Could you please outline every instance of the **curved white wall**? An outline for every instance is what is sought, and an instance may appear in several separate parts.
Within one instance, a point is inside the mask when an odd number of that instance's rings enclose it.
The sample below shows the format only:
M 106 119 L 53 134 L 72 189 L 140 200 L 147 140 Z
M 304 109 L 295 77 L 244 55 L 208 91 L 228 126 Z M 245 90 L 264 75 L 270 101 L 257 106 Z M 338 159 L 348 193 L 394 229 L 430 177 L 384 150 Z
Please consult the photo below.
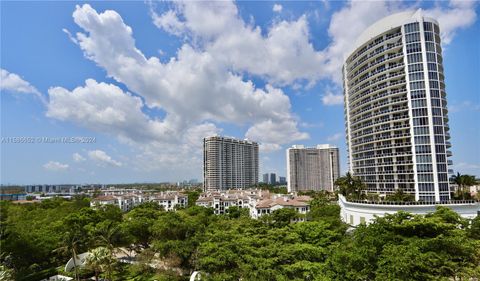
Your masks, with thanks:
M 480 203 L 462 204 L 448 204 L 442 205 L 438 204 L 426 205 L 390 205 L 370 204 L 354 203 L 346 201 L 345 197 L 339 194 L 339 200 L 338 202 L 341 208 L 340 214 L 343 221 L 349 225 L 356 226 L 363 222 L 369 223 L 376 217 L 374 216 L 382 217 L 386 214 L 393 214 L 399 211 L 403 211 L 415 214 L 425 215 L 425 214 L 434 212 L 437 206 L 445 206 L 456 212 L 462 217 L 471 219 L 476 217 L 480 211 Z

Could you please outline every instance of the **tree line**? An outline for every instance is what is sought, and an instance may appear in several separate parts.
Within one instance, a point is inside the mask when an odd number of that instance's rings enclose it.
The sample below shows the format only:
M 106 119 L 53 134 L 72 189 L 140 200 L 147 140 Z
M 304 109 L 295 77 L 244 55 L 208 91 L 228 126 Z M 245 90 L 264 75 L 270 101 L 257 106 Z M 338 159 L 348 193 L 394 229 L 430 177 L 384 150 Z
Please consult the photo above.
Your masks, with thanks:
M 113 280 L 186 280 L 193 271 L 202 271 L 204 280 L 409 280 L 469 280 L 480 277 L 480 218 L 466 220 L 447 208 L 439 207 L 435 213 L 424 216 L 399 213 L 376 219 L 373 223 L 351 229 L 340 220 L 339 208 L 327 193 L 314 193 L 310 212 L 303 223 L 290 223 L 298 214 L 290 209 L 282 209 L 256 220 L 250 218 L 246 209 L 232 207 L 226 215 L 214 215 L 212 209 L 192 205 L 187 208 L 167 212 L 154 203 L 146 203 L 138 206 L 126 213 L 122 213 L 117 207 L 109 205 L 94 209 L 89 207 L 89 199 L 78 197 L 71 200 L 51 199 L 39 203 L 23 204 L 0 202 L 0 276 L 1 280 L 39 280 L 55 273 L 68 274 L 78 280 L 91 277 Z M 91 251 L 86 267 L 67 273 L 62 269 L 70 258 L 86 251 Z M 122 251 L 136 254 L 135 263 L 120 263 L 116 257 Z

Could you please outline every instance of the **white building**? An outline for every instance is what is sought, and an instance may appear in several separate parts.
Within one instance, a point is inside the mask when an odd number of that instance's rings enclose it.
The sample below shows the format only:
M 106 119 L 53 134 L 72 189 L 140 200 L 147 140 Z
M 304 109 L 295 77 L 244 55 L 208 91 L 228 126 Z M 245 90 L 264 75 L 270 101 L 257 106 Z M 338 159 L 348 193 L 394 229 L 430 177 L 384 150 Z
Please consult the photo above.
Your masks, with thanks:
M 251 217 L 254 218 L 258 218 L 263 215 L 272 213 L 276 210 L 284 208 L 290 208 L 294 209 L 300 214 L 307 214 L 310 210 L 310 204 L 311 198 L 308 196 L 298 196 L 290 194 L 272 194 L 267 190 L 250 189 L 248 190 L 235 190 L 208 192 L 202 194 L 196 202 L 196 205 L 209 208 L 213 208 L 215 214 L 224 214 L 228 213 L 228 208 L 235 206 L 241 208 L 247 208 Z M 299 221 L 303 221 L 305 219 L 300 217 Z
M 257 201 L 258 201 L 264 198 L 269 198 L 270 194 L 268 190 L 250 189 L 245 190 L 236 190 L 214 191 L 208 191 L 200 195 L 196 202 L 196 205 L 214 209 L 214 214 L 223 214 L 227 213 L 227 208 L 234 206 L 241 208 L 248 208 L 250 213 L 251 213 Z
M 130 210 L 136 206 L 145 202 L 155 202 L 162 206 L 166 211 L 170 211 L 176 208 L 184 208 L 188 206 L 188 196 L 178 191 L 169 191 L 158 193 L 143 192 L 139 190 L 128 190 L 132 192 L 125 192 L 125 190 L 108 190 L 103 194 L 91 200 L 90 206 L 93 207 L 105 205 L 115 205 L 125 212 Z
M 204 191 L 211 190 L 221 190 L 252 187 L 258 183 L 258 169 L 259 165 L 258 158 L 258 143 L 246 140 L 239 140 L 227 137 L 213 136 L 204 138 Z
M 164 208 L 164 210 L 169 211 L 173 210 L 176 208 L 186 208 L 188 205 L 188 196 L 184 194 L 177 192 L 160 192 L 162 193 L 157 193 L 149 197 L 149 201 L 153 202 L 157 202 L 158 204 Z
M 345 62 L 343 69 L 346 131 L 350 172 L 359 177 L 366 183 L 369 192 L 384 194 L 393 193 L 399 189 L 414 195 L 417 201 L 444 201 L 450 199 L 450 193 L 447 168 L 451 163 L 450 140 L 442 54 L 439 25 L 435 19 L 424 17 L 421 10 L 395 14 L 384 18 L 367 28 L 358 38 Z
M 339 158 L 339 148 L 325 144 L 314 147 L 306 147 L 302 145 L 295 145 L 291 148 L 288 148 L 286 153 L 287 159 L 287 188 L 289 192 L 304 191 L 308 190 L 319 191 L 325 190 L 332 192 L 334 191 L 334 182 L 339 176 L 340 171 Z
M 124 212 L 131 210 L 136 204 L 134 202 L 136 201 L 133 196 L 111 195 L 101 195 L 91 200 L 90 205 L 92 207 L 102 206 L 107 205 L 115 205 L 117 206 Z
M 341 208 L 340 216 L 344 222 L 353 226 L 356 226 L 362 223 L 371 223 L 376 217 L 382 217 L 388 214 L 393 214 L 399 211 L 403 211 L 419 215 L 424 215 L 430 213 L 435 212 L 437 206 L 444 206 L 449 208 L 458 213 L 461 217 L 465 218 L 472 219 L 479 215 L 480 211 L 480 203 L 472 200 L 468 201 L 452 201 L 448 203 L 445 202 L 441 204 L 437 202 L 369 202 L 355 201 L 351 202 L 347 201 L 344 196 L 339 195 L 339 204 Z
M 306 215 L 310 210 L 310 201 L 313 199 L 308 196 L 279 195 L 268 199 L 264 199 L 257 202 L 251 215 L 254 218 L 258 218 L 264 215 L 273 213 L 274 211 L 285 208 L 293 209 L 299 214 Z M 305 221 L 305 215 L 296 219 L 296 221 Z

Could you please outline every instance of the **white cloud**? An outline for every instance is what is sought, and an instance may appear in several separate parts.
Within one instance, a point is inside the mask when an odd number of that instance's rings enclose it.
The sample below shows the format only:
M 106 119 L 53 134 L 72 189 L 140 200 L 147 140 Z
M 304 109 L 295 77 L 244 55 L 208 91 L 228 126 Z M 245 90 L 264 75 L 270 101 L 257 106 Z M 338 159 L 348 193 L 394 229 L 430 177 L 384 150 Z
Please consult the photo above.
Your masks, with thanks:
M 425 11 L 425 14 L 434 18 L 437 19 L 440 25 L 440 30 L 443 44 L 449 44 L 452 40 L 457 30 L 465 28 L 471 25 L 475 22 L 476 18 L 476 13 L 475 8 L 478 4 L 478 1 L 461 1 L 450 1 L 448 7 L 438 7 Z
M 268 120 L 259 123 L 255 125 L 248 130 L 246 134 L 247 138 L 254 140 L 262 139 L 263 140 L 260 144 L 260 148 L 263 151 L 272 151 L 281 149 L 281 144 L 291 143 L 297 140 L 302 140 L 310 138 L 307 133 L 302 133 L 297 131 L 297 122 L 293 120 L 287 120 L 282 120 L 278 122 L 274 122 L 273 120 Z
M 136 48 L 131 29 L 115 11 L 106 11 L 99 14 L 87 4 L 77 7 L 73 15 L 75 22 L 87 33 L 77 33 L 77 39 L 86 56 L 105 69 L 109 75 L 119 82 L 123 83 L 132 91 L 142 96 L 145 100 L 145 106 L 152 108 L 156 107 L 165 110 L 166 116 L 162 121 L 152 120 L 146 130 L 144 125 L 134 134 L 124 129 L 133 127 L 123 119 L 122 112 L 139 112 L 142 105 L 139 100 L 135 105 L 135 97 L 131 96 L 115 102 L 115 106 L 108 106 L 105 99 L 97 100 L 99 96 L 92 94 L 91 100 L 73 112 L 64 110 L 66 104 L 77 104 L 72 100 L 83 100 L 90 95 L 80 93 L 88 89 L 109 88 L 108 92 L 102 91 L 104 96 L 124 96 L 114 86 L 87 80 L 86 87 L 73 90 L 71 96 L 64 88 L 53 88 L 48 91 L 54 101 L 49 108 L 49 115 L 62 120 L 73 120 L 87 127 L 91 124 L 103 131 L 124 135 L 136 140 L 143 131 L 156 139 L 181 135 L 191 128 L 210 121 L 254 126 L 269 121 L 276 124 L 289 123 L 288 130 L 294 133 L 291 137 L 297 136 L 304 137 L 305 133 L 299 133 L 290 108 L 290 99 L 280 89 L 267 85 L 264 89 L 256 88 L 252 82 L 244 79 L 240 74 L 229 71 L 229 65 L 224 63 L 213 53 L 196 49 L 186 43 L 178 50 L 177 57 L 164 64 L 155 57 L 147 58 Z M 188 9 L 184 11 L 191 17 L 202 17 L 196 19 L 195 24 L 185 22 L 185 27 L 207 37 L 221 35 L 226 24 L 231 20 L 227 15 L 234 15 L 235 23 L 240 23 L 233 3 L 227 3 L 230 9 L 223 10 L 224 3 L 208 3 L 211 9 L 200 15 L 195 11 Z M 221 15 L 206 23 L 202 21 L 206 14 L 212 15 L 217 13 Z M 136 114 L 136 120 L 145 119 L 145 114 Z M 113 126 L 106 123 L 105 119 L 123 126 Z M 257 141 L 264 142 L 263 136 L 259 135 Z M 97 106 L 92 101 L 105 104 Z M 268 137 L 269 142 L 277 141 Z M 135 124 L 145 124 L 144 120 Z M 124 107 L 118 104 L 130 104 Z M 279 143 L 285 142 L 280 138 Z M 55 100 L 59 105 L 55 107 Z
M 69 167 L 69 165 L 68 164 L 64 164 L 54 161 L 49 161 L 49 162 L 43 165 L 43 168 L 50 171 L 63 171 L 68 169 Z
M 171 10 L 168 11 L 161 15 L 157 15 L 156 13 L 152 13 L 152 18 L 155 25 L 159 28 L 161 28 L 172 34 L 176 35 L 180 35 L 184 32 L 185 28 L 185 27 L 184 23 L 179 20 L 175 11 Z
M 68 29 L 64 28 L 62 30 L 74 44 L 78 44 L 78 41 L 76 39 L 71 33 Z
M 175 14 L 175 20 L 170 20 L 183 28 L 172 31 L 170 27 L 156 24 L 162 29 L 178 36 L 180 30 L 183 35 L 190 37 L 195 41 L 195 45 L 211 55 L 213 60 L 240 73 L 246 72 L 263 77 L 273 84 L 278 85 L 284 85 L 305 80 L 317 80 L 322 74 L 322 63 L 325 59 L 321 53 L 315 51 L 310 41 L 310 35 L 306 14 L 295 20 L 289 21 L 284 20 L 273 23 L 263 35 L 261 28 L 245 22 L 240 16 L 234 2 L 228 1 L 201 2 L 190 1 L 182 2 L 176 1 L 174 11 L 159 16 L 152 12 L 154 22 L 158 22 L 158 17 L 164 17 L 172 18 L 171 14 Z
M 86 160 L 83 156 L 78 153 L 74 153 L 72 156 L 73 160 L 76 162 L 81 162 Z
M 184 43 L 170 60 L 162 63 L 158 57 L 146 57 L 136 46 L 132 30 L 117 12 L 110 10 L 99 13 L 88 4 L 77 6 L 73 14 L 74 21 L 82 29 L 73 37 L 88 59 L 92 60 L 117 82 L 125 85 L 133 95 L 114 85 L 87 80 L 85 85 L 71 90 L 59 87 L 49 89 L 51 100 L 48 106 L 48 116 L 61 120 L 73 122 L 89 129 L 115 136 L 122 141 L 133 145 L 138 151 L 138 156 L 132 160 L 148 170 L 158 166 L 171 168 L 176 165 L 192 167 L 201 163 L 201 135 L 221 132 L 220 124 L 233 124 L 247 129 L 244 136 L 260 142 L 264 150 L 277 150 L 286 144 L 308 138 L 308 134 L 299 129 L 301 122 L 291 110 L 290 98 L 278 87 L 288 85 L 313 86 L 318 79 L 333 78 L 338 84 L 345 53 L 363 28 L 385 15 L 400 9 L 398 4 L 379 2 L 352 2 L 333 15 L 328 32 L 332 43 L 323 50 L 316 50 L 311 43 L 307 17 L 303 15 L 295 19 L 275 21 L 265 30 L 242 19 L 234 2 L 228 1 L 198 2 L 172 2 L 172 8 L 159 15 L 152 10 L 152 20 L 160 28 L 183 39 Z M 325 104 L 341 104 L 341 96 L 330 93 L 322 99 Z M 154 118 L 145 113 L 149 109 L 160 109 L 165 115 L 161 118 Z M 262 78 L 267 82 L 264 88 L 257 87 L 248 77 Z M 448 13 L 451 9 L 445 9 L 441 12 Z
M 344 135 L 343 133 L 334 133 L 336 134 L 327 137 L 327 141 L 331 142 L 335 142 L 341 139 Z
M 274 12 L 280 13 L 282 11 L 283 7 L 281 4 L 274 4 L 272 10 Z
M 195 37 L 195 43 L 224 63 L 241 72 L 245 71 L 266 78 L 272 83 L 281 85 L 293 84 L 297 81 L 305 80 L 312 82 L 325 78 L 330 78 L 340 85 L 341 79 L 341 67 L 346 56 L 351 50 L 356 39 L 367 27 L 383 17 L 400 11 L 417 9 L 417 4 L 404 3 L 385 1 L 350 1 L 341 9 L 332 15 L 328 31 L 331 42 L 324 50 L 315 50 L 310 41 L 310 35 L 306 13 L 295 20 L 274 22 L 263 36 L 260 27 L 244 22 L 239 15 L 238 10 L 234 3 L 230 1 L 213 2 L 179 1 L 174 1 L 174 9 L 159 16 L 152 10 L 152 18 L 156 24 L 161 16 L 169 24 L 157 24 L 157 26 L 173 34 Z M 451 1 L 446 8 L 438 5 L 434 8 L 425 10 L 425 15 L 437 18 L 441 26 L 443 44 L 449 44 L 456 30 L 470 26 L 475 20 L 476 16 L 475 7 L 478 4 L 474 1 Z M 274 11 L 281 11 L 281 5 L 273 4 Z
M 118 167 L 122 166 L 122 163 L 114 160 L 105 152 L 101 150 L 93 150 L 88 152 L 88 155 L 90 159 L 94 161 L 100 166 L 107 166 L 105 165 L 111 166 Z
M 323 104 L 328 106 L 335 105 L 342 105 L 343 103 L 343 95 L 339 94 L 334 94 L 331 92 L 327 92 L 327 94 L 322 96 L 322 102 Z
M 45 98 L 38 90 L 27 81 L 23 79 L 18 75 L 14 73 L 10 73 L 10 72 L 4 69 L 0 69 L 1 74 L 0 83 L 0 89 L 2 90 L 15 92 L 20 93 L 32 94 L 38 97 L 42 103 L 46 104 Z
M 98 132 L 111 134 L 126 142 L 146 142 L 154 140 L 167 139 L 172 137 L 171 134 L 172 130 L 163 122 L 150 118 L 142 112 L 143 103 L 140 98 L 125 92 L 115 85 L 103 83 L 98 83 L 92 79 L 86 79 L 84 87 L 78 87 L 71 91 L 60 87 L 55 87 L 48 90 L 50 97 L 50 101 L 47 108 L 47 116 L 53 118 L 65 121 L 71 121 L 82 126 Z
M 344 59 L 348 54 L 357 38 L 367 27 L 385 16 L 401 11 L 416 9 L 416 2 L 411 5 L 393 1 L 350 1 L 347 5 L 332 15 L 328 31 L 331 38 L 332 42 L 324 51 L 328 61 L 323 66 L 330 77 L 340 85 L 341 83 L 341 69 Z M 458 29 L 465 28 L 474 23 L 476 16 L 475 8 L 478 2 L 474 1 L 450 1 L 447 7 L 437 7 L 423 11 L 426 16 L 430 16 L 435 18 L 439 21 L 442 38 L 442 44 L 449 44 Z

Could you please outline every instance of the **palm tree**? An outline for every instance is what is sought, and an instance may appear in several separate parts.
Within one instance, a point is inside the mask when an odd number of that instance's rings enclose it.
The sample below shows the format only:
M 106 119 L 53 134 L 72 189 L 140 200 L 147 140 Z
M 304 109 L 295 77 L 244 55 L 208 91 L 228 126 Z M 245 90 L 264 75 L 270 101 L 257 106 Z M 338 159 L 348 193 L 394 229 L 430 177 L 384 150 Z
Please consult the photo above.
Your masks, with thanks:
M 361 179 L 352 175 L 350 172 L 347 172 L 345 176 L 341 177 L 340 177 L 335 181 L 335 185 L 339 186 L 339 192 L 345 196 L 354 195 L 352 196 L 356 199 L 361 199 L 362 195 L 362 191 L 365 189 L 365 185 Z
M 71 232 L 67 231 L 64 236 L 62 242 L 62 246 L 54 250 L 54 252 L 61 252 L 67 254 L 72 258 L 74 267 L 75 276 L 75 280 L 79 281 L 78 269 L 76 263 L 78 259 L 78 248 L 80 243 L 80 239 L 76 235 Z
M 120 229 L 119 225 L 114 223 L 115 222 L 110 222 L 97 228 L 95 232 L 97 233 L 97 238 L 98 236 L 99 240 L 95 241 L 98 245 L 107 247 L 113 254 L 115 250 L 115 245 L 119 239 L 120 233 Z
M 91 250 L 89 254 L 86 259 L 86 266 L 94 270 L 95 274 L 95 280 L 98 281 L 98 277 L 101 272 L 106 271 L 108 279 L 111 280 L 111 265 L 113 261 L 112 252 L 106 247 L 98 247 L 92 250 Z
M 469 175 L 463 175 L 458 172 L 456 172 L 458 173 L 451 178 L 454 183 L 458 185 L 458 189 L 462 196 L 463 201 L 465 198 L 466 188 L 472 186 L 476 184 L 476 180 L 475 176 Z

